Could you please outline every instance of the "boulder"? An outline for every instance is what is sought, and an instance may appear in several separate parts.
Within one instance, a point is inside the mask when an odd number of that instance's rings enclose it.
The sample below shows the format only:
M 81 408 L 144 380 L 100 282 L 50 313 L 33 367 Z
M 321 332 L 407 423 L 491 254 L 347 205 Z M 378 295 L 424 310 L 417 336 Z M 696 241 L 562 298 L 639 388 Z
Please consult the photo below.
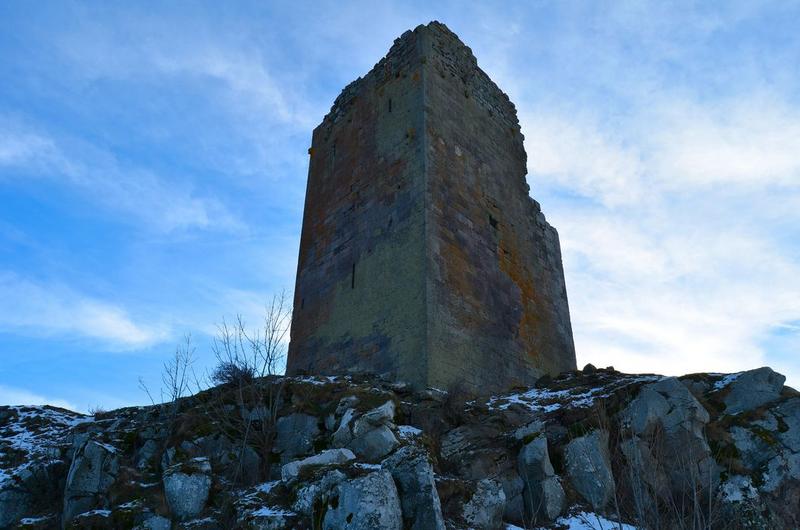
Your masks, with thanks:
M 728 392 L 723 398 L 726 414 L 736 414 L 748 410 L 752 410 L 779 398 L 785 381 L 785 376 L 778 373 L 767 367 L 760 368 L 740 373 L 731 382 L 726 385 Z
M 326 529 L 372 530 L 400 530 L 403 526 L 401 507 L 397 489 L 390 473 L 385 470 L 379 470 L 363 476 L 342 482 L 335 487 L 328 500 L 328 506 L 324 516 L 322 527 Z
M 571 440 L 565 449 L 566 467 L 570 482 L 577 492 L 592 505 L 595 510 L 599 510 L 605 507 L 614 495 L 615 487 L 614 477 L 612 473 L 608 446 L 609 438 L 608 432 L 603 429 L 598 429 L 586 435 Z
M 501 528 L 503 515 L 505 509 L 506 499 L 501 484 L 491 479 L 484 479 L 477 482 L 475 491 L 469 501 L 463 505 L 463 518 L 471 529 L 478 530 L 495 530 Z
M 356 459 L 352 451 L 340 448 L 336 449 L 325 450 L 316 455 L 300 460 L 290 462 L 281 467 L 281 471 L 282 481 L 288 481 L 294 479 L 304 467 L 331 464 L 342 464 Z
M 365 413 L 354 422 L 352 432 L 354 437 L 360 436 L 373 429 L 390 424 L 394 421 L 395 413 L 396 408 L 394 402 L 390 400 L 380 406 Z
M 320 433 L 317 418 L 306 414 L 299 413 L 295 413 L 284 417 L 279 418 L 276 423 L 276 437 L 274 447 L 274 451 L 281 454 L 282 461 L 286 462 L 297 456 L 302 456 L 314 453 L 314 440 Z
M 119 471 L 119 462 L 116 448 L 94 440 L 88 440 L 76 450 L 67 477 L 64 495 L 63 522 L 68 523 L 77 515 L 95 508 L 106 508 L 108 503 L 106 496 L 107 491 L 114 482 Z
M 171 530 L 171 521 L 163 516 L 156 515 L 152 515 L 147 517 L 138 528 L 142 530 Z
M 540 435 L 524 446 L 518 456 L 518 471 L 524 483 L 522 495 L 526 517 L 530 520 L 537 520 L 544 518 L 551 521 L 556 519 L 563 512 L 565 497 L 564 491 L 550 461 L 546 436 Z
M 297 489 L 294 502 L 292 508 L 295 512 L 303 514 L 312 518 L 315 505 L 324 497 L 326 497 L 333 488 L 340 483 L 347 480 L 347 476 L 339 470 L 334 470 L 324 474 L 321 479 L 307 483 Z
M 444 530 L 445 528 L 439 496 L 436 488 L 433 469 L 426 453 L 422 450 L 413 446 L 404 446 L 383 462 L 382 467 L 390 472 L 398 490 L 402 509 L 404 528 L 412 530 Z
M 166 500 L 171 512 L 177 519 L 184 520 L 197 516 L 202 512 L 208 499 L 212 482 L 211 467 L 208 458 L 194 458 L 188 462 L 172 466 L 163 473 L 163 481 Z
M 355 437 L 348 445 L 348 446 L 359 458 L 371 463 L 375 463 L 379 461 L 394 450 L 399 443 L 393 431 L 387 425 L 380 425 Z
M 156 462 L 156 458 L 159 448 L 159 443 L 153 439 L 147 439 L 141 447 L 137 450 L 134 458 L 136 466 L 139 470 L 145 470 Z
M 716 484 L 718 473 L 705 434 L 705 427 L 710 418 L 708 412 L 697 400 L 687 387 L 674 377 L 668 377 L 642 387 L 639 393 L 620 414 L 631 435 L 648 444 L 651 439 L 657 437 L 657 432 L 663 431 L 664 443 L 659 448 L 657 457 L 667 471 L 673 492 L 690 494 L 697 489 L 697 484 Z M 641 447 L 637 444 L 638 458 L 642 461 L 653 460 L 653 455 L 641 453 Z

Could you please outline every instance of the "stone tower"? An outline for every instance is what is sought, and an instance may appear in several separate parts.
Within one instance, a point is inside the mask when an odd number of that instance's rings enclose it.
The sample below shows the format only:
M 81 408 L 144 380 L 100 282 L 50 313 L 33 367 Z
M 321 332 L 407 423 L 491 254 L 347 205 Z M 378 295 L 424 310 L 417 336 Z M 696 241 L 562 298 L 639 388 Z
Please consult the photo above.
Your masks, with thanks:
M 514 105 L 479 67 L 472 53 L 445 25 L 433 21 L 397 38 L 389 53 L 365 76 L 346 86 L 313 134 L 287 368 L 289 374 L 337 374 L 368 371 L 424 386 L 444 388 L 459 383 L 478 391 L 500 390 L 577 367 L 558 237 L 531 196 L 526 181 L 526 154 Z

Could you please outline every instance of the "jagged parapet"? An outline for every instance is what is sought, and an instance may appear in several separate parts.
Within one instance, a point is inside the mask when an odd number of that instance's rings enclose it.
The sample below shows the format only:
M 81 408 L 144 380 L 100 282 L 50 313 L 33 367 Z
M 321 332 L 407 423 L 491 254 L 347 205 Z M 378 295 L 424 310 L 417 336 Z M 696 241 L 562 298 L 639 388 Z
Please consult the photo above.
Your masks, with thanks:
M 405 33 L 367 75 L 347 85 L 313 135 L 288 366 L 288 373 L 334 374 L 364 371 L 382 373 L 423 386 L 446 386 L 462 382 L 473 389 L 490 390 L 530 382 L 541 376 L 575 368 L 575 356 L 558 237 L 531 196 L 525 179 L 526 158 L 515 106 L 479 67 L 473 54 L 445 25 L 435 22 Z

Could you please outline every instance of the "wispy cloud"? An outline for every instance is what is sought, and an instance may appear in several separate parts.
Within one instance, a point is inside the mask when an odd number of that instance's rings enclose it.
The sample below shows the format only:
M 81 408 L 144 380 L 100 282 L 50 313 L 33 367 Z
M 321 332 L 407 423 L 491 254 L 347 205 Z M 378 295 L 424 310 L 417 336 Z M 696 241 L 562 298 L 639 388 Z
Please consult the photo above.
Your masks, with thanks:
M 169 339 L 170 333 L 164 325 L 138 322 L 132 318 L 124 308 L 75 291 L 57 283 L 44 283 L 21 277 L 13 272 L 0 272 L 0 330 L 35 336 L 62 336 L 66 338 L 82 338 L 98 340 L 110 348 L 125 349 L 146 347 Z
M 191 228 L 222 230 L 242 229 L 243 225 L 218 200 L 196 193 L 189 182 L 182 183 L 176 178 L 166 179 L 147 169 L 122 164 L 113 154 L 81 141 L 73 139 L 58 140 L 45 133 L 36 132 L 0 117 L 0 171 L 0 181 L 18 173 L 30 178 L 41 178 L 76 188 L 89 200 L 113 212 L 117 212 L 142 224 L 163 232 Z
M 0 385 L 0 404 L 5 405 L 50 405 L 75 411 L 79 410 L 75 405 L 68 401 L 59 398 L 47 397 L 41 395 L 24 389 L 4 385 Z

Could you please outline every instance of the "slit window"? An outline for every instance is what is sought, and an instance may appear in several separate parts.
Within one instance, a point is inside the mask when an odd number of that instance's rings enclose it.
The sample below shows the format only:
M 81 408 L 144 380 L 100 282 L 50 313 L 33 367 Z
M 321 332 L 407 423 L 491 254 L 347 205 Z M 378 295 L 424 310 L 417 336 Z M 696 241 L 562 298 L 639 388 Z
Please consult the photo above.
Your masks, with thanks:
M 392 100 L 390 97 L 388 100 L 388 112 L 391 113 L 392 111 Z
M 355 263 L 352 264 L 351 275 L 351 289 L 354 289 L 355 287 L 355 271 L 356 267 Z

